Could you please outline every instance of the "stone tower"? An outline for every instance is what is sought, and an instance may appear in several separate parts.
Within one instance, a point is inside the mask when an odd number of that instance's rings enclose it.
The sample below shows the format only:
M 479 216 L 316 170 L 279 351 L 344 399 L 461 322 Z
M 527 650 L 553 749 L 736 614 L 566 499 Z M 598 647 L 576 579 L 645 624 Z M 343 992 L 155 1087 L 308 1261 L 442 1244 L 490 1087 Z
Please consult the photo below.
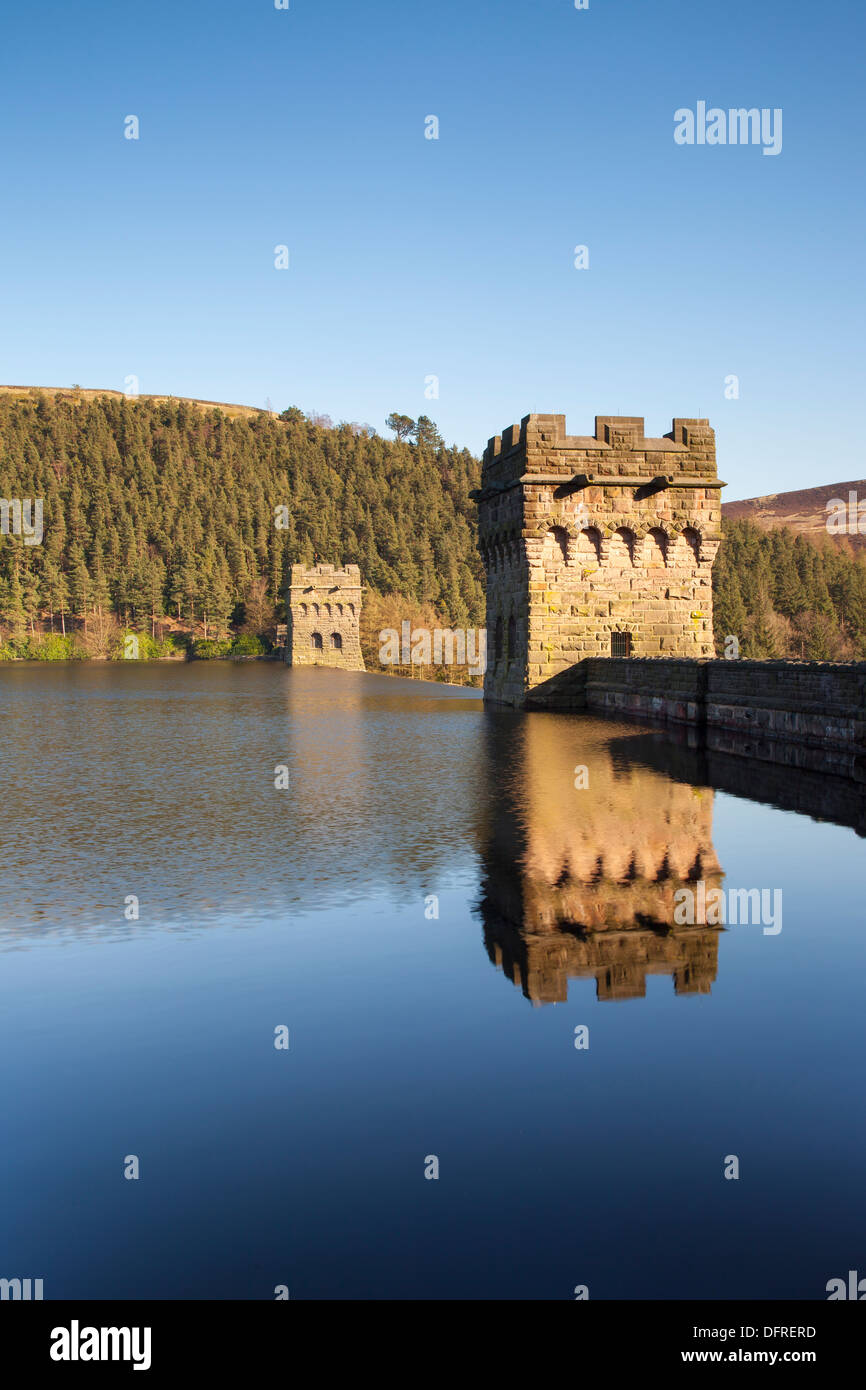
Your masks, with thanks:
M 360 643 L 360 617 L 362 590 L 359 567 L 353 564 L 337 570 L 333 565 L 321 565 L 311 568 L 296 564 L 292 566 L 287 598 L 288 629 L 285 659 L 289 665 L 322 665 L 357 671 L 365 670 Z
M 714 433 L 705 419 L 674 419 L 672 431 L 662 438 L 645 438 L 643 418 L 596 416 L 594 437 L 568 437 L 562 415 L 530 415 L 490 441 L 483 457 L 482 486 L 474 495 L 479 511 L 479 545 L 486 570 L 488 647 L 485 698 L 516 706 L 522 706 L 532 690 L 587 656 L 713 657 L 711 569 L 721 537 L 721 486 L 716 473 Z

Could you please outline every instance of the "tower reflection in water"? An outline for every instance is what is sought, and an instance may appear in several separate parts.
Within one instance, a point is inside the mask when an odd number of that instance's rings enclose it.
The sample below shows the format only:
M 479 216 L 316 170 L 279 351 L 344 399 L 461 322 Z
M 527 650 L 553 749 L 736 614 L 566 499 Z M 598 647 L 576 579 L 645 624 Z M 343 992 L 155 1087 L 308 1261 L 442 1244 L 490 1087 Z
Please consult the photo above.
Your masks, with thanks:
M 599 1000 L 643 998 L 648 974 L 671 975 L 676 994 L 709 993 L 717 971 L 719 928 L 674 926 L 674 893 L 702 878 L 710 886 L 719 886 L 723 875 L 712 844 L 713 791 L 665 772 L 676 763 L 676 752 L 633 728 L 604 721 L 547 714 L 514 716 L 496 711 L 488 719 L 489 784 L 492 795 L 484 849 L 481 911 L 489 959 L 536 1005 L 566 1000 L 569 978 L 595 978 Z

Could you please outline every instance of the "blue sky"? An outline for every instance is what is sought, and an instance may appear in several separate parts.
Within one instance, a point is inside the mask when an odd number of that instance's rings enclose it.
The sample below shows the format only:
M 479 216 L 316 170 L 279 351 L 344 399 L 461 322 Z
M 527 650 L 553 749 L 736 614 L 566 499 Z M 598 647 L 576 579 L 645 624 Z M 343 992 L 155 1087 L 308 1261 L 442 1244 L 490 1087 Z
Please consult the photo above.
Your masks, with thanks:
M 433 416 L 446 438 L 479 452 L 488 437 L 529 411 L 565 413 L 571 433 L 590 433 L 595 413 L 644 414 L 649 434 L 665 433 L 673 416 L 709 415 L 729 498 L 866 476 L 857 411 L 863 371 L 863 7 L 854 0 L 593 0 L 580 12 L 571 0 L 293 0 L 284 12 L 268 0 L 23 3 L 3 7 L 0 97 L 2 308 L 0 382 L 122 389 L 133 374 L 143 391 L 304 409 L 383 426 L 390 410 Z M 721 107 L 783 108 L 783 150 L 774 158 L 751 146 L 676 146 L 673 112 L 701 101 Z M 124 117 L 139 116 L 140 140 L 124 139 Z M 289 246 L 289 270 L 274 269 L 274 246 Z M 589 246 L 589 269 L 574 269 L 575 245 Z M 424 139 L 425 116 L 439 117 L 440 139 Z M 739 377 L 739 400 L 724 399 L 728 375 Z M 439 377 L 439 399 L 424 398 L 427 376 Z

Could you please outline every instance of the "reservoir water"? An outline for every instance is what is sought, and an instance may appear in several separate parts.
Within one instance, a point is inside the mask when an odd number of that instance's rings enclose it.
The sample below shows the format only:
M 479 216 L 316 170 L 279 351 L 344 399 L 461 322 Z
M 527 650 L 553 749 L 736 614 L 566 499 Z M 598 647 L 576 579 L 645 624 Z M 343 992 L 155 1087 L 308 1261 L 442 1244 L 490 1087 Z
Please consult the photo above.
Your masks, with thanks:
M 863 788 L 691 749 L 645 727 L 580 716 L 484 711 L 478 692 L 426 683 L 256 663 L 0 666 L 3 757 L 0 910 L 1 1277 L 42 1278 L 45 1298 L 273 1299 L 280 1285 L 295 1299 L 570 1299 L 584 1286 L 592 1299 L 826 1298 L 827 1281 L 866 1265 L 863 1078 L 866 959 Z M 737 889 L 779 892 L 779 919 L 678 925 L 673 910 L 701 885 L 735 902 Z

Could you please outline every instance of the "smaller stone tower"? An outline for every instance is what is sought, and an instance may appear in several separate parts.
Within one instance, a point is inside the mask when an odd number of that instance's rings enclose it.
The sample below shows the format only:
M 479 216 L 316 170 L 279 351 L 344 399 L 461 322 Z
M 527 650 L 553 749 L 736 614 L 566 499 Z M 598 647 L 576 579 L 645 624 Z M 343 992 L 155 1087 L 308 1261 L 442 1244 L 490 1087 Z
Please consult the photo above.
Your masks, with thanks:
M 287 598 L 288 631 L 286 649 L 286 664 L 298 666 L 328 666 L 348 670 L 365 671 L 360 645 L 360 618 L 362 587 L 358 564 L 339 569 L 323 564 L 310 568 L 297 564 L 292 566 Z

